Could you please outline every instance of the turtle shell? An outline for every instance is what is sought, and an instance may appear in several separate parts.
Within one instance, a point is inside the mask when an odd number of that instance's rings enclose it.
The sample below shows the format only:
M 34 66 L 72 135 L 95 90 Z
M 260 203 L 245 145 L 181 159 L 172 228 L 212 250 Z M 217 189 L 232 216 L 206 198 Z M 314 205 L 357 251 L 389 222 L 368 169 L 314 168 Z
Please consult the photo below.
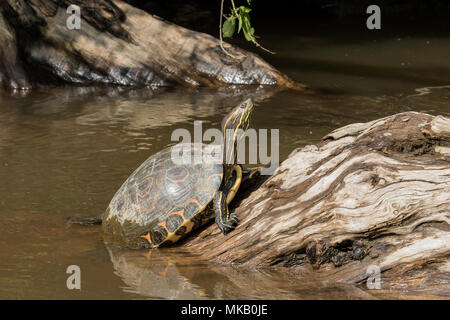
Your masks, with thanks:
M 141 247 L 156 247 L 162 244 L 173 243 L 194 229 L 200 226 L 213 217 L 213 211 L 210 204 L 222 182 L 223 174 L 223 166 L 221 160 L 210 159 L 206 161 L 200 155 L 210 152 L 209 145 L 203 144 L 178 144 L 149 157 L 144 163 L 133 172 L 116 193 L 110 203 L 103 218 L 103 228 L 106 234 L 111 235 L 115 241 L 132 248 Z M 179 156 L 182 152 L 184 158 L 181 162 Z

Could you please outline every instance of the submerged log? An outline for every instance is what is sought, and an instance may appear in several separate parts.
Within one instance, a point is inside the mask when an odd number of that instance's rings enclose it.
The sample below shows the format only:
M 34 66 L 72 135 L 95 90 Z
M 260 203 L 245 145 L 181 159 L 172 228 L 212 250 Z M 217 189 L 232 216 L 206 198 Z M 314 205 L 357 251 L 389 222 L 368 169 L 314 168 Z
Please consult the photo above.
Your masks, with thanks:
M 435 292 L 448 292 L 450 263 L 450 119 L 416 112 L 406 112 L 366 123 L 354 124 L 336 130 L 325 136 L 320 143 L 294 150 L 271 177 L 238 204 L 236 210 L 241 220 L 236 230 L 223 236 L 214 224 L 185 242 L 184 246 L 191 252 L 202 256 L 209 261 L 251 267 L 265 267 L 269 266 L 292 267 L 314 270 L 330 281 L 341 281 L 349 283 L 364 283 L 372 273 L 380 270 L 383 288 L 400 287 L 416 288 L 428 286 Z
M 227 55 L 221 48 L 219 40 L 209 35 L 189 30 L 163 20 L 118 0 L 102 0 L 98 1 L 80 0 L 75 1 L 57 0 L 5 0 L 0 6 L 0 39 L 7 37 L 9 41 L 0 43 L 0 53 L 6 53 L 11 48 L 15 48 L 10 54 L 14 57 L 14 50 L 19 49 L 24 63 L 36 71 L 45 71 L 57 80 L 72 83 L 93 84 L 104 83 L 131 86 L 155 86 L 181 84 L 188 86 L 201 86 L 218 87 L 231 84 L 253 84 L 274 85 L 305 90 L 305 86 L 295 83 L 256 55 L 225 43 L 225 49 L 238 59 Z M 81 7 L 81 23 L 79 29 L 70 29 L 66 23 L 70 15 L 66 10 L 71 3 Z M 19 36 L 12 38 L 4 20 L 8 22 Z M 2 72 L 0 68 L 0 74 L 14 82 L 14 74 Z M 4 62 L 14 67 L 14 60 L 9 59 Z M 16 73 L 20 73 L 20 67 L 16 67 Z

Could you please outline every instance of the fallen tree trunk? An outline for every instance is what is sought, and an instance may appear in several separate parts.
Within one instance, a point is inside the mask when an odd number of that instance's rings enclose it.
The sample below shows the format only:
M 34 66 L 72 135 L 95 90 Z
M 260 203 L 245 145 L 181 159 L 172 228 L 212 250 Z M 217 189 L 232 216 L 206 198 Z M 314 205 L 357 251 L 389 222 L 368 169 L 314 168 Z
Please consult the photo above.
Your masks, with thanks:
M 256 55 L 225 43 L 226 50 L 239 59 L 232 58 L 221 49 L 219 40 L 209 35 L 197 32 L 172 24 L 118 0 L 103 0 L 99 1 L 81 0 L 74 1 L 58 0 L 4 0 L 0 6 L 0 40 L 7 37 L 9 41 L 0 43 L 0 54 L 9 51 L 14 55 L 14 50 L 19 50 L 25 64 L 34 68 L 34 78 L 44 78 L 38 73 L 50 74 L 57 80 L 71 83 L 92 84 L 104 83 L 131 86 L 162 86 L 180 84 L 188 86 L 201 86 L 218 87 L 231 84 L 252 84 L 275 85 L 303 90 L 305 86 L 295 83 Z M 70 4 L 78 5 L 81 9 L 81 19 L 80 29 L 69 29 L 66 23 L 70 15 L 65 11 Z M 22 67 L 10 59 L 5 61 L 14 72 L 0 72 L 1 78 L 10 78 L 8 83 L 19 82 L 14 80 L 14 74 L 19 73 Z M 11 37 L 4 20 L 12 26 L 18 36 Z M 18 85 L 24 88 L 28 85 Z
M 225 236 L 213 225 L 187 240 L 184 245 L 189 251 L 214 262 L 252 267 L 276 266 L 305 268 L 323 276 L 330 281 L 343 281 L 349 283 L 363 283 L 376 270 L 382 271 L 383 288 L 424 287 L 433 288 L 433 293 L 449 293 L 450 249 L 450 119 L 442 117 L 413 112 L 407 112 L 366 123 L 350 125 L 334 131 L 328 135 L 317 145 L 312 145 L 293 151 L 272 176 L 238 205 L 236 209 L 241 221 L 236 230 Z
M 29 81 L 23 69 L 19 60 L 16 44 L 16 37 L 13 30 L 9 26 L 0 13 L 0 87 L 5 87 L 13 89 L 27 90 L 31 88 Z

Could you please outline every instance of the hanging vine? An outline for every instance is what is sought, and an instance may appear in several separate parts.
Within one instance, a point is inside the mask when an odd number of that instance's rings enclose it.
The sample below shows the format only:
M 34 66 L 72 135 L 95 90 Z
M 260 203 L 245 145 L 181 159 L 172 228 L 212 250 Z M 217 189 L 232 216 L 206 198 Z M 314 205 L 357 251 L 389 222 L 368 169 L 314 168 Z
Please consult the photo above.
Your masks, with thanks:
M 224 15 L 223 8 L 225 0 L 221 0 L 220 19 L 219 27 L 220 39 L 220 45 L 223 51 L 228 55 L 234 58 L 238 58 L 230 53 L 224 48 L 223 43 L 223 38 L 231 38 L 235 33 L 238 34 L 242 31 L 243 34 L 246 40 L 252 42 L 256 46 L 261 49 L 272 54 L 276 53 L 262 47 L 256 39 L 258 38 L 255 34 L 255 30 L 252 26 L 250 20 L 250 13 L 252 9 L 243 5 L 236 7 L 234 0 L 230 0 L 231 4 L 231 14 L 227 15 Z M 246 0 L 248 5 L 251 5 L 251 0 Z M 227 19 L 222 23 L 224 17 Z

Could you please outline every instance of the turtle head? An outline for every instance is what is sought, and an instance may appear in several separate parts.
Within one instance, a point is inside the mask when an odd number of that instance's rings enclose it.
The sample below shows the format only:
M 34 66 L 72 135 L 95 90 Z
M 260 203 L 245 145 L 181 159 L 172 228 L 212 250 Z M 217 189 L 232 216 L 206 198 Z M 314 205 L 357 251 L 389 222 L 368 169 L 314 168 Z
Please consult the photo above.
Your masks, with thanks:
M 232 109 L 230 113 L 222 120 L 222 130 L 226 135 L 226 131 L 231 129 L 236 132 L 240 129 L 242 129 L 241 131 L 245 133 L 249 126 L 250 120 L 250 116 L 253 110 L 254 105 L 251 99 L 248 99 Z
M 239 141 L 244 137 L 245 133 L 249 126 L 250 122 L 250 117 L 252 113 L 254 107 L 253 103 L 251 99 L 247 99 L 232 109 L 230 113 L 222 120 L 222 130 L 224 135 L 225 141 L 225 155 L 229 156 L 237 142 Z

